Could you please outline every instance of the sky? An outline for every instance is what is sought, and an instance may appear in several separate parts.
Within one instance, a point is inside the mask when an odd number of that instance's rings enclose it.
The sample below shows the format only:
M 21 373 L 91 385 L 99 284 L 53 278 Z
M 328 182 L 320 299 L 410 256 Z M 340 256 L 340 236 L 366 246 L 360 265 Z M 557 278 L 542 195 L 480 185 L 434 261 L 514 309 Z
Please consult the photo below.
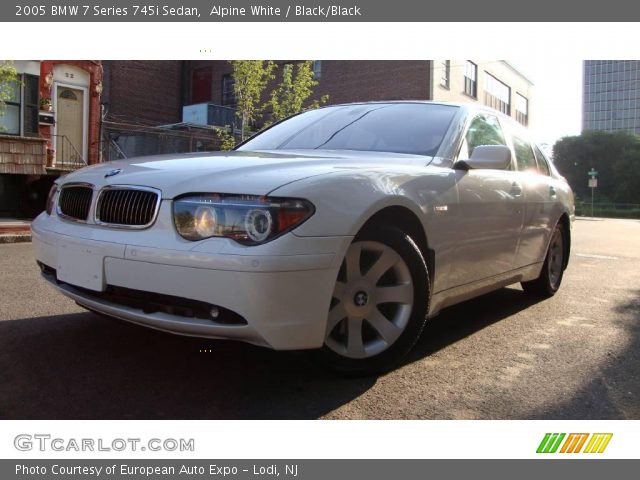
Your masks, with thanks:
M 582 109 L 581 99 L 582 93 L 582 60 L 578 59 L 556 58 L 548 56 L 535 57 L 508 60 L 534 83 L 531 104 L 531 122 L 529 128 L 534 139 L 539 143 L 545 143 L 551 146 L 560 138 L 564 136 L 580 134 Z

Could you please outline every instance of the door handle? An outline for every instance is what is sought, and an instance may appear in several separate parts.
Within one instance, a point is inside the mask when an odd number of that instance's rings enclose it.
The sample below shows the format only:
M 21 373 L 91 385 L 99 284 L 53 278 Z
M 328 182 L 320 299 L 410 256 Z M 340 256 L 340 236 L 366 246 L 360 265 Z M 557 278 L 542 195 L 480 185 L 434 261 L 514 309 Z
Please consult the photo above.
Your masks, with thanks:
M 555 198 L 556 196 L 556 189 L 552 186 L 551 185 L 549 189 L 550 197 Z
M 514 197 L 518 197 L 521 196 L 522 192 L 522 186 L 517 182 L 513 182 L 511 186 L 511 188 L 510 192 Z

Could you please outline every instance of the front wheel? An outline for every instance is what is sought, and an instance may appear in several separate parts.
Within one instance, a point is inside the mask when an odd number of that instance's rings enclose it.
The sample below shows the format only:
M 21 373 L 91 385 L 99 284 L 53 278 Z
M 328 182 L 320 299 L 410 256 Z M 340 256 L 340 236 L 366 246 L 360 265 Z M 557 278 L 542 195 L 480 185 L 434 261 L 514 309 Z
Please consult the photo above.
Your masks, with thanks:
M 399 361 L 415 344 L 424 326 L 428 309 L 430 289 L 428 272 L 424 259 L 414 241 L 402 231 L 393 227 L 379 226 L 366 229 L 357 236 L 348 249 L 335 285 L 329 312 L 323 354 L 329 366 L 344 373 L 356 374 L 379 373 L 389 369 Z
M 565 265 L 565 257 L 567 249 L 565 247 L 566 238 L 562 224 L 558 223 L 553 231 L 545 259 L 540 275 L 534 280 L 520 283 L 525 292 L 534 295 L 544 297 L 552 297 L 558 290 L 562 281 Z

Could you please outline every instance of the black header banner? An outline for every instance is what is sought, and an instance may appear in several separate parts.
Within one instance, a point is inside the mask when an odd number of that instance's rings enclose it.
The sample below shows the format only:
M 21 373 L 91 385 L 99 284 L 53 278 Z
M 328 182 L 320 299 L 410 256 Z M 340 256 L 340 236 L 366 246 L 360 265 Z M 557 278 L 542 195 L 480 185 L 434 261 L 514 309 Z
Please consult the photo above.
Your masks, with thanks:
M 0 21 L 5 22 L 435 22 L 503 22 L 564 21 L 590 22 L 615 21 L 631 22 L 640 20 L 640 3 L 624 0 L 610 0 L 606 2 L 563 0 L 539 0 L 534 2 L 519 0 L 460 0 L 456 2 L 440 2 L 420 0 L 148 0 L 144 2 L 117 0 L 3 0 L 0 4 Z

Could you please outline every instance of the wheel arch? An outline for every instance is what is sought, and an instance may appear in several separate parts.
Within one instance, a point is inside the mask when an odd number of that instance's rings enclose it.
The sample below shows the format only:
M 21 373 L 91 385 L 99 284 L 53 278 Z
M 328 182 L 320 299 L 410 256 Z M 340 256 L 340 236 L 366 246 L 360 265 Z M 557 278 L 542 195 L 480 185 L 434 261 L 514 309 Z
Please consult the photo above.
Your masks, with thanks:
M 564 234 L 565 235 L 564 242 L 564 262 L 563 269 L 567 268 L 569 260 L 571 248 L 571 224 L 569 216 L 566 212 L 559 217 L 558 224 L 562 225 Z
M 410 209 L 403 206 L 396 205 L 385 207 L 378 211 L 368 218 L 362 226 L 359 231 L 378 225 L 385 225 L 397 227 L 409 236 L 416 244 L 426 263 L 429 276 L 429 281 L 433 282 L 435 271 L 435 252 L 429 247 L 428 238 L 422 223 L 416 214 Z

